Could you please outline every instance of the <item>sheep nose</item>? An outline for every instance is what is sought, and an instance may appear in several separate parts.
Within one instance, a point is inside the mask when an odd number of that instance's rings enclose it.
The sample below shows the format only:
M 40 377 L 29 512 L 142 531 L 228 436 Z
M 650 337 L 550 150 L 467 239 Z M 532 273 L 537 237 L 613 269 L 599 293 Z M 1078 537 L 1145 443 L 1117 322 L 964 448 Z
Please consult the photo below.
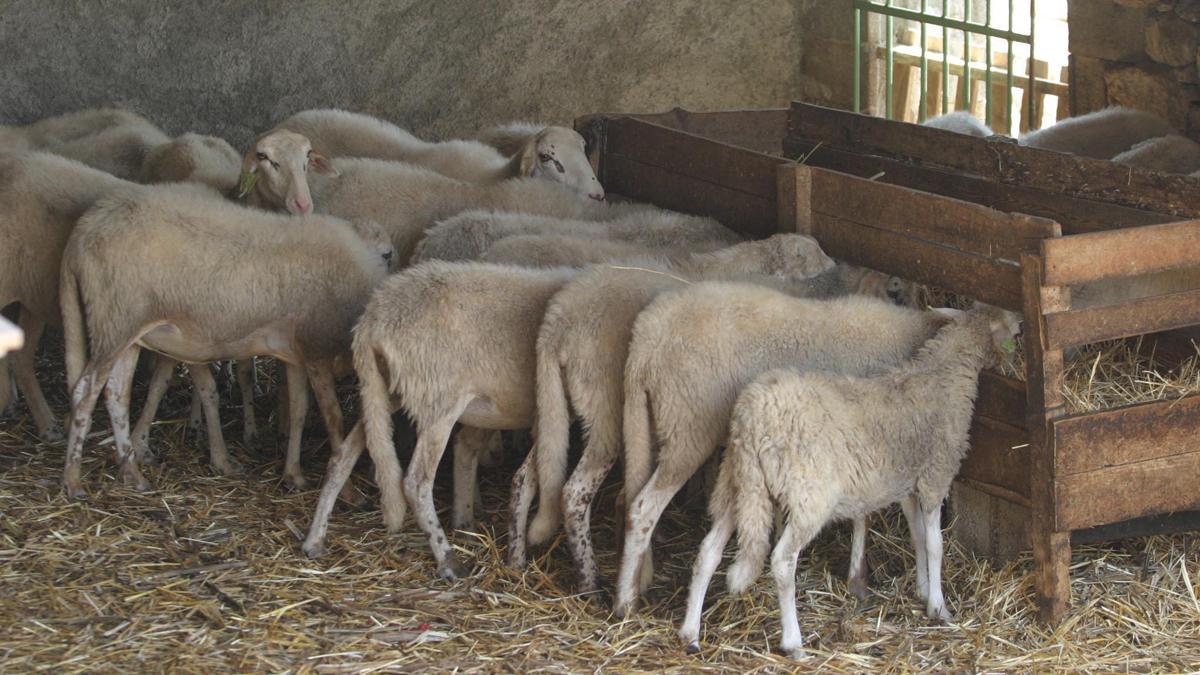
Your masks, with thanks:
M 598 201 L 603 201 L 605 197 L 604 193 L 600 192 L 595 192 L 593 193 L 589 193 L 588 196 L 591 199 Z
M 390 262 L 393 256 L 393 250 L 388 250 L 382 253 L 382 257 L 385 261 Z
M 309 215 L 312 211 L 312 204 L 309 200 L 296 199 L 292 200 L 291 206 L 292 206 L 291 210 L 294 215 Z

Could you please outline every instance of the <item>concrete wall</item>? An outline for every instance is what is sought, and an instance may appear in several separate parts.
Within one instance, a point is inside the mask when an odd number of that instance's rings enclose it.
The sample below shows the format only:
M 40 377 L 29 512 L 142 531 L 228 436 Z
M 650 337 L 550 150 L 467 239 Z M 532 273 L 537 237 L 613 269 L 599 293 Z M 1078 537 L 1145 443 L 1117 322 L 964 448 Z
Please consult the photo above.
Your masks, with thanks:
M 166 3 L 161 0 L 0 0 L 0 123 L 25 123 L 55 113 L 104 104 L 126 105 L 158 121 L 170 134 L 190 130 L 220 134 L 238 145 L 293 111 L 312 107 L 339 106 L 377 114 L 431 138 L 467 134 L 483 125 L 522 117 L 562 122 L 585 112 L 780 106 L 795 98 L 848 104 L 850 79 L 849 0 L 700 0 L 693 2 L 538 0 L 504 3 L 433 0 L 293 0 Z

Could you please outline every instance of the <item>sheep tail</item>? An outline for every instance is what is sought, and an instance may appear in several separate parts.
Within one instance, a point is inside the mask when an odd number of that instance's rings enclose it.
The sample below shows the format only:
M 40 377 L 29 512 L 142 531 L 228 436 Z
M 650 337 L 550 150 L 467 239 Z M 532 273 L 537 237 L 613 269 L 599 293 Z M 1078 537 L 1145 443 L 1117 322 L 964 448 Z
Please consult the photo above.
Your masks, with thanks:
M 651 456 L 653 444 L 648 395 L 636 376 L 627 377 L 623 421 L 623 433 L 625 444 L 625 468 L 624 501 L 627 509 L 631 507 L 642 489 L 649 480 L 653 469 Z
M 380 488 L 387 525 L 392 530 L 398 530 L 404 520 L 406 505 L 402 490 L 403 471 L 396 456 L 392 435 L 392 428 L 390 396 L 380 365 L 381 357 L 367 339 L 356 333 L 353 346 L 354 366 L 359 382 L 362 416 L 368 452 L 374 464 L 376 481 Z
M 555 349 L 539 349 L 537 357 L 537 401 L 534 448 L 537 483 L 539 494 L 539 505 L 537 513 L 530 525 L 529 538 L 531 543 L 536 544 L 546 541 L 560 527 L 562 516 L 561 498 L 567 471 L 570 425 L 570 411 L 561 370 Z
M 60 302 L 62 314 L 64 335 L 64 347 L 68 393 L 72 392 L 81 375 L 87 359 L 86 328 L 84 324 L 84 312 L 80 299 L 80 291 L 77 278 L 68 265 L 63 265 L 60 286 Z
M 770 550 L 770 535 L 773 523 L 774 509 L 768 489 L 767 478 L 754 452 L 745 452 L 740 440 L 734 440 L 726 454 L 725 465 L 732 464 L 732 484 L 736 486 L 737 498 L 733 500 L 738 540 L 738 550 L 734 561 L 727 571 L 727 585 L 730 593 L 737 595 L 745 592 L 759 576 Z

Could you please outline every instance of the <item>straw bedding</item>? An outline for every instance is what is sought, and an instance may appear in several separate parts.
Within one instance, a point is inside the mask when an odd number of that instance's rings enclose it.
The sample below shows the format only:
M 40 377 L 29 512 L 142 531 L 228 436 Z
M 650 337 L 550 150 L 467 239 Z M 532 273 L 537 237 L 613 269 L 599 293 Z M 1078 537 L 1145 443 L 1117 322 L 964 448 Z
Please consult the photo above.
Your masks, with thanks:
M 509 478 L 519 458 L 510 455 L 500 467 L 483 470 L 482 534 L 455 533 L 454 542 L 476 571 L 470 578 L 452 584 L 436 579 L 425 539 L 411 523 L 402 535 L 387 537 L 377 511 L 335 510 L 328 557 L 310 562 L 298 546 L 315 503 L 317 490 L 289 493 L 281 485 L 279 454 L 233 446 L 250 470 L 240 478 L 215 478 L 206 465 L 206 446 L 185 431 L 186 392 L 169 396 L 152 438 L 166 461 L 150 473 L 158 490 L 142 495 L 116 486 L 110 457 L 106 421 L 98 414 L 85 465 L 90 503 L 69 504 L 60 492 L 61 448 L 39 444 L 22 412 L 0 425 L 0 669 L 67 672 L 105 670 L 372 672 L 444 670 L 500 672 L 659 671 L 749 672 L 797 667 L 768 648 L 778 640 L 778 616 L 769 574 L 745 598 L 729 599 L 718 576 L 705 617 L 704 651 L 686 656 L 674 637 L 704 519 L 699 500 L 669 507 L 656 550 L 660 570 L 644 609 L 629 621 L 613 622 L 601 600 L 573 595 L 569 559 L 560 539 L 541 552 L 524 574 L 501 566 Z M 1200 669 L 1200 550 L 1195 535 L 1160 536 L 1076 549 L 1072 570 L 1075 612 L 1054 632 L 1036 623 L 1031 602 L 1032 565 L 1027 556 L 996 569 L 948 543 L 944 576 L 954 624 L 932 625 L 913 596 L 912 555 L 902 520 L 893 510 L 873 519 L 868 548 L 873 594 L 863 603 L 847 595 L 843 581 L 848 555 L 848 530 L 839 526 L 826 531 L 802 558 L 800 569 L 801 619 L 812 658 L 798 667 L 838 672 L 903 672 L 915 670 L 1088 670 L 1183 671 Z M 616 486 L 607 486 L 598 503 L 597 548 L 606 579 L 616 576 L 611 506 Z M 305 468 L 311 478 L 321 474 L 326 451 L 318 425 L 311 425 Z M 230 441 L 238 436 L 238 408 L 228 399 L 224 416 Z M 449 476 L 440 477 L 437 502 L 448 505 Z M 362 466 L 356 480 L 374 498 Z M 38 372 L 60 372 L 49 359 Z

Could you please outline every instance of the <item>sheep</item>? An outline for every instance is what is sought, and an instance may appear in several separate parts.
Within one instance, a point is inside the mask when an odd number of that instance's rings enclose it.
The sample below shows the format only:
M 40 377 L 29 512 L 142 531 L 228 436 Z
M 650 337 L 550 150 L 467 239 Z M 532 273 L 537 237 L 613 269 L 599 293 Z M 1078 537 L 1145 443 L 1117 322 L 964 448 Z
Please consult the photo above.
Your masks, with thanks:
M 0 144 L 8 151 L 23 149 L 41 149 L 70 142 L 117 126 L 154 126 L 149 120 L 130 111 L 112 108 L 102 108 L 77 111 L 43 119 L 25 126 L 0 126 Z
M 478 141 L 495 148 L 504 156 L 510 157 L 520 151 L 530 137 L 534 136 L 548 125 L 529 122 L 512 122 L 491 127 L 479 133 L 477 137 Z
M 446 260 L 477 260 L 499 240 L 517 235 L 563 235 L 592 240 L 620 240 L 640 244 L 650 248 L 664 248 L 678 246 L 683 243 L 710 243 L 726 245 L 737 243 L 742 237 L 710 218 L 669 211 L 634 207 L 631 213 L 602 222 L 574 220 L 518 213 L 500 213 L 477 210 L 466 211 L 440 222 L 428 229 L 414 251 L 413 262 L 435 259 Z
M 687 611 L 678 635 L 691 652 L 697 650 L 704 594 L 726 544 L 736 527 L 739 551 L 727 575 L 730 593 L 742 594 L 756 579 L 766 557 L 775 503 L 783 515 L 783 528 L 771 558 L 783 628 L 781 650 L 798 658 L 803 645 L 795 607 L 795 575 L 798 554 L 830 520 L 849 518 L 859 522 L 872 512 L 899 501 L 909 524 L 916 557 L 917 590 L 930 619 L 950 621 L 941 586 L 942 535 L 940 528 L 941 505 L 969 447 L 968 436 L 981 368 L 997 364 L 997 351 L 1017 333 L 1016 315 L 993 308 L 977 307 L 956 317 L 922 347 L 914 360 L 882 374 L 862 377 L 774 369 L 756 378 L 739 394 L 731 417 L 729 441 L 709 508 L 713 523 L 701 546 L 690 586 Z
M 1200 169 L 1200 145 L 1188 138 L 1180 135 L 1171 135 L 1146 140 L 1134 145 L 1129 149 L 1112 158 L 1113 162 L 1165 173 L 1190 174 Z
M 956 111 L 927 119 L 921 124 L 924 126 L 941 129 L 961 134 L 980 137 L 988 137 L 994 135 L 993 130 L 968 111 Z
M 834 266 L 811 237 L 794 234 L 778 234 L 765 240 L 742 243 L 722 250 L 679 257 L 673 264 L 661 259 L 634 260 L 627 264 L 601 264 L 589 268 L 555 294 L 548 307 L 537 336 L 537 410 L 533 448 L 513 480 L 508 561 L 515 569 L 525 566 L 526 517 L 535 492 L 541 497 L 537 515 L 528 529 L 534 546 L 545 541 L 557 530 L 565 509 L 568 519 L 568 533 L 584 591 L 594 591 L 598 577 L 588 531 L 591 502 L 600 483 L 616 461 L 620 448 L 623 374 L 630 334 L 638 313 L 659 293 L 685 286 L 692 280 L 746 275 L 759 278 L 808 279 Z M 573 410 L 585 428 L 586 448 L 564 496 L 569 427 Z
M 328 158 L 313 149 L 309 139 L 301 134 L 285 130 L 274 130 L 259 136 L 243 156 L 239 174 L 237 198 L 244 199 L 249 205 L 266 210 L 284 210 L 295 215 L 309 215 L 314 208 L 308 175 L 338 176 L 338 170 Z
M 158 128 L 147 123 L 143 124 L 124 124 L 108 128 L 93 134 L 62 143 L 45 146 L 45 150 L 75 160 L 123 179 L 132 181 L 139 177 L 144 160 L 155 148 L 169 142 L 170 138 Z
M 656 298 L 635 320 L 624 379 L 625 496 L 629 506 L 614 611 L 622 617 L 630 613 L 639 588 L 649 584 L 652 568 L 647 549 L 651 532 L 670 498 L 715 451 L 728 429 L 729 414 L 739 389 L 762 372 L 779 366 L 859 374 L 898 364 L 933 334 L 945 319 L 934 313 L 916 311 L 874 298 L 855 296 L 825 300 L 794 298 L 776 290 L 748 284 L 704 282 Z M 656 468 L 650 464 L 653 441 L 660 443 Z
M 501 239 L 478 258 L 482 262 L 519 265 L 529 267 L 581 267 L 591 264 L 634 258 L 649 254 L 655 254 L 668 261 L 677 260 L 694 252 L 712 251 L 724 247 L 714 243 L 691 245 L 667 249 L 649 249 L 643 245 L 620 241 L 592 240 L 569 236 L 555 235 L 523 235 Z
M 364 217 L 380 223 L 391 236 L 398 263 L 407 264 L 417 243 L 433 223 L 468 209 L 483 208 L 547 215 L 556 217 L 606 220 L 648 210 L 646 206 L 614 205 L 582 199 L 562 187 L 535 179 L 514 179 L 491 185 L 473 185 L 418 167 L 397 162 L 368 159 L 338 159 L 330 164 L 334 177 L 312 176 L 311 190 L 307 185 L 303 166 L 307 141 L 301 136 L 287 132 L 274 132 L 291 136 L 292 147 L 281 155 L 291 159 L 274 159 L 261 151 L 256 155 L 247 155 L 242 176 L 261 176 L 252 185 L 256 203 L 269 207 L 285 206 L 294 213 L 311 211 L 314 199 L 321 212 L 345 218 Z M 312 152 L 308 155 L 310 164 L 318 154 Z
M 0 226 L 0 248 L 6 258 L 0 262 L 0 307 L 19 302 L 19 323 L 25 333 L 25 348 L 10 355 L 14 379 L 30 410 L 39 437 L 48 443 L 62 440 L 61 428 L 50 408 L 34 372 L 34 356 L 46 325 L 57 326 L 61 323 L 58 295 L 60 260 L 64 246 L 78 218 L 102 196 L 119 187 L 132 185 L 109 174 L 56 155 L 44 153 L 0 155 Z M 8 380 L 6 376 L 0 382 L 0 387 L 8 388 Z
M 454 140 L 437 143 L 424 141 L 394 125 L 370 116 L 336 109 L 316 109 L 297 113 L 275 127 L 306 135 L 322 152 L 335 157 L 358 157 L 400 161 L 419 165 L 447 176 L 475 184 L 489 184 L 511 178 L 534 177 L 556 182 L 593 199 L 603 199 L 604 192 L 585 153 L 584 139 L 575 130 L 556 126 L 545 127 L 526 139 L 516 152 L 507 155 L 484 143 L 471 140 Z
M 97 398 L 104 387 L 115 439 L 121 479 L 133 488 L 148 488 L 132 453 L 127 409 L 130 377 L 142 346 L 192 364 L 269 354 L 287 363 L 291 417 L 285 478 L 297 488 L 305 483 L 298 462 L 300 436 L 307 406 L 306 383 L 309 377 L 332 442 L 341 441 L 341 413 L 333 388 L 332 361 L 349 348 L 350 329 L 371 291 L 387 272 L 387 260 L 366 239 L 380 236 L 375 224 L 312 216 L 298 219 L 249 209 L 214 198 L 214 191 L 196 186 L 168 186 L 118 191 L 95 205 L 81 218 L 63 253 L 60 289 L 65 334 L 67 375 L 72 401 L 63 483 L 70 499 L 86 498 L 80 475 L 82 449 Z M 212 463 L 223 474 L 237 471 L 222 441 L 212 374 L 202 367 L 190 370 L 205 406 Z
M 148 153 L 140 169 L 138 182 L 148 184 L 178 182 L 194 182 L 207 185 L 225 194 L 233 193 L 238 183 L 241 160 L 241 155 L 227 142 L 221 138 L 191 133 L 186 133 L 168 142 L 161 144 Z
M 1110 159 L 1145 140 L 1179 133 L 1168 122 L 1151 113 L 1119 106 L 1115 106 L 1083 115 L 1061 120 L 1046 128 L 1027 133 L 1018 139 L 1019 145 L 1050 150 L 1100 159 Z
M 548 300 L 578 271 L 570 268 L 538 269 L 480 263 L 430 261 L 393 275 L 376 291 L 355 328 L 353 344 L 354 366 L 359 378 L 363 417 L 331 457 L 321 495 L 303 549 L 311 558 L 323 554 L 325 532 L 334 500 L 365 444 L 374 463 L 387 530 L 397 532 L 405 517 L 405 495 L 414 509 L 420 528 L 426 533 L 441 576 L 452 580 L 468 572 L 452 553 L 431 501 L 433 476 L 454 424 L 462 423 L 454 448 L 455 485 L 452 524 L 457 529 L 472 524 L 476 462 L 491 430 L 520 429 L 532 427 L 535 405 L 535 342 Z M 391 412 L 402 406 L 417 426 L 418 440 L 400 492 L 402 473 L 391 440 Z

